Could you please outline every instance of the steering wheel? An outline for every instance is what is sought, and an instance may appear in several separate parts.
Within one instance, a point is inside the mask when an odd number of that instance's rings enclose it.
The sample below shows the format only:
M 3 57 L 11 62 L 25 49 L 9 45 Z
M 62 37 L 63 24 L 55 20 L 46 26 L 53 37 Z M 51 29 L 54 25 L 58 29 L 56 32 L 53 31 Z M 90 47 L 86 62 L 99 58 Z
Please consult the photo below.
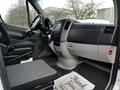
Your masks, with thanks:
M 43 39 L 48 41 L 49 43 L 51 40 L 51 29 L 50 28 L 52 24 L 49 18 L 42 15 L 37 15 L 39 16 L 36 16 L 34 20 L 33 19 L 31 26 L 30 24 L 31 31 L 38 30 L 42 31 L 41 32 L 41 35 Z
M 42 24 L 42 19 L 41 21 L 42 16 L 41 15 L 37 15 L 33 21 L 32 22 L 30 26 L 30 27 L 32 31 L 35 30 L 39 29 L 38 26 L 41 22 Z
M 37 16 L 36 16 L 34 20 L 32 22 L 30 26 L 31 30 L 32 31 L 36 30 L 40 30 L 43 35 L 43 36 L 48 37 L 49 34 L 50 36 L 51 30 L 50 29 L 51 23 L 50 19 L 46 17 L 42 16 L 44 15 L 39 15 Z

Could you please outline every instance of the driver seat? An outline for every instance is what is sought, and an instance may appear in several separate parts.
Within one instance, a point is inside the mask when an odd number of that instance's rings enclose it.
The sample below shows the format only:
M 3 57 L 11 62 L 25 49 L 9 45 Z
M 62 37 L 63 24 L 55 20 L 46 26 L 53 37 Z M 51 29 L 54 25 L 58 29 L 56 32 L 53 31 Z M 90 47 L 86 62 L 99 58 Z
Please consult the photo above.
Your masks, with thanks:
M 23 40 L 17 43 L 11 44 L 10 38 L 7 32 L 4 27 L 4 25 L 5 23 L 0 21 L 0 32 L 2 35 L 1 39 L 0 37 L 0 42 L 2 45 L 2 49 L 4 49 L 4 52 L 3 53 L 6 64 L 6 65 L 10 65 L 20 63 L 21 60 L 20 59 L 25 57 L 29 57 L 32 56 L 32 51 L 34 46 L 33 42 L 29 41 L 25 41 Z

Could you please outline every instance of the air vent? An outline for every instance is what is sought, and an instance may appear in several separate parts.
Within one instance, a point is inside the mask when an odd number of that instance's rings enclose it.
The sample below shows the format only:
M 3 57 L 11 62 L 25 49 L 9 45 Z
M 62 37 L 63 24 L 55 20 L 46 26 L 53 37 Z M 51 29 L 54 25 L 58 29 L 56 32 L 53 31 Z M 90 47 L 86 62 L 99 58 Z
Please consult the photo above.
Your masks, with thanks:
M 68 30 L 69 27 L 71 22 L 69 21 L 67 21 L 65 25 L 65 26 L 64 30 Z
M 104 33 L 107 34 L 113 34 L 115 27 L 113 26 L 106 26 L 104 30 Z

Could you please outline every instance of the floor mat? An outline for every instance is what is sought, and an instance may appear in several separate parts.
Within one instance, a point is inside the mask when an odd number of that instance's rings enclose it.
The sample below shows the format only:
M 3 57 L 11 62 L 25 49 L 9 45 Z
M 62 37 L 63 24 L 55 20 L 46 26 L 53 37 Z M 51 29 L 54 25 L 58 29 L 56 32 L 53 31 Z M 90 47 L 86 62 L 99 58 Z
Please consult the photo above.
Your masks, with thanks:
M 110 77 L 109 73 L 106 72 L 96 68 L 88 64 L 84 63 L 83 63 L 76 68 L 73 70 L 77 72 L 85 78 L 94 84 L 96 85 L 94 86 L 96 86 L 94 90 L 104 90 L 109 80 L 109 75 Z
M 58 74 L 57 72 L 58 78 L 73 71 L 74 71 L 80 74 L 81 75 L 96 86 L 94 90 L 104 90 L 108 83 L 109 79 L 110 73 L 104 71 L 88 64 L 89 63 L 85 63 L 85 62 L 80 64 L 79 66 L 72 70 L 65 70 L 61 68 L 56 65 L 57 61 L 57 58 L 53 57 L 49 56 L 51 57 L 47 57 L 43 58 L 50 66 L 57 70 Z

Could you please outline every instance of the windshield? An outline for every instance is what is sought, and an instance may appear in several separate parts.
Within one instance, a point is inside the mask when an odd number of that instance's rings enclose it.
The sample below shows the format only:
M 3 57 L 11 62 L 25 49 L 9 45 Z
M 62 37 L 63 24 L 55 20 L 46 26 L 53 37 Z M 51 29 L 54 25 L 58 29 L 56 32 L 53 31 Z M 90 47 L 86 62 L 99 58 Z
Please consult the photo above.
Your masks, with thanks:
M 65 18 L 67 18 L 74 19 L 82 23 L 90 23 L 95 24 L 93 23 L 102 24 L 109 24 L 114 23 L 114 9 L 113 0 L 36 0 L 41 7 L 45 13 L 52 21 L 56 21 L 56 19 Z M 2 19 L 6 22 L 10 24 L 18 25 L 24 27 L 28 27 L 27 18 L 26 4 L 26 0 L 1 0 L 0 3 L 0 12 Z M 32 21 L 35 18 L 36 14 L 34 13 L 37 13 L 33 11 L 35 11 L 30 5 L 31 9 L 30 7 L 31 13 L 30 11 L 31 19 Z
M 39 4 L 42 8 L 48 17 L 51 18 L 54 22 L 56 19 L 63 18 L 68 18 L 75 19 L 81 22 L 82 19 L 82 22 L 93 23 L 94 20 L 96 24 L 97 23 L 101 22 L 99 23 L 101 24 L 110 24 L 114 23 L 114 9 L 113 0 L 59 0 L 61 1 L 57 0 L 37 0 Z

